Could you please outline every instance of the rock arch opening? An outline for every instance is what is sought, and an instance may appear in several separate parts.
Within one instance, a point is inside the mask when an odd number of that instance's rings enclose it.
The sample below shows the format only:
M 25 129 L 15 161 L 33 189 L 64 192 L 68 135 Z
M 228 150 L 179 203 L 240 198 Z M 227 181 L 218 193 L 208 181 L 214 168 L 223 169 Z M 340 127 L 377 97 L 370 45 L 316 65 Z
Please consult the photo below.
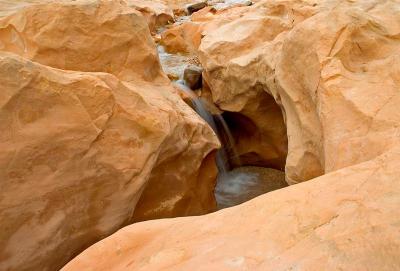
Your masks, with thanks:
M 228 163 L 231 169 L 229 172 L 219 174 L 215 193 L 219 208 L 224 208 L 233 206 L 249 200 L 255 197 L 287 186 L 284 170 L 287 153 L 287 140 L 286 127 L 281 109 L 275 101 L 274 98 L 265 92 L 262 92 L 240 112 L 233 112 L 225 111 L 221 115 L 226 124 L 227 128 L 218 133 L 223 135 L 221 141 L 224 146 L 228 145 L 223 142 L 225 138 L 224 131 L 229 130 L 234 146 L 226 149 Z M 255 100 L 257 102 L 256 111 L 252 112 Z
M 218 175 L 215 193 L 218 209 L 229 207 L 242 203 L 262 194 L 287 186 L 284 172 L 288 146 L 286 127 L 281 109 L 273 97 L 266 92 L 261 87 L 257 85 L 253 97 L 247 97 L 246 103 L 240 112 L 231 112 L 218 107 L 212 100 L 211 90 L 207 82 L 206 78 L 202 78 L 203 70 L 197 58 L 196 54 L 184 52 L 179 53 L 169 49 L 162 40 L 163 33 L 161 28 L 161 39 L 158 45 L 159 56 L 163 69 L 170 79 L 175 82 L 182 98 L 207 122 L 217 135 L 222 145 L 216 156 L 218 171 Z

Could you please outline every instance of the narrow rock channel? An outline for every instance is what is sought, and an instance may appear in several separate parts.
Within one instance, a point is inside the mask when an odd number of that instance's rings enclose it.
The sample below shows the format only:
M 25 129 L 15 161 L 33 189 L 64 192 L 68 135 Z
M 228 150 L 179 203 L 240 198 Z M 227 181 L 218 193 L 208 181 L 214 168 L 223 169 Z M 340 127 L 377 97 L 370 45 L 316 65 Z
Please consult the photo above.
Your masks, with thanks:
M 202 91 L 202 80 L 201 76 L 202 70 L 200 62 L 195 54 L 175 52 L 169 52 L 162 44 L 162 36 L 166 29 L 175 27 L 191 20 L 191 16 L 178 16 L 174 24 L 161 27 L 157 30 L 157 46 L 161 64 L 164 71 L 179 89 L 182 92 L 188 103 L 211 127 L 217 135 L 220 140 L 222 146 L 217 155 L 218 176 L 215 190 L 215 194 L 218 208 L 221 209 L 234 206 L 247 201 L 262 194 L 288 186 L 286 185 L 284 172 L 276 169 L 261 167 L 255 165 L 247 164 L 243 166 L 237 151 L 235 141 L 232 135 L 230 128 L 224 118 L 221 111 L 217 114 L 213 114 L 209 109 L 216 106 L 205 99 L 201 97 Z M 246 134 L 245 129 L 241 133 Z
M 337 0 L 0 0 L 0 271 L 210 271 L 240 270 L 261 271 L 337 271 L 400 271 L 400 0 L 343 1 Z

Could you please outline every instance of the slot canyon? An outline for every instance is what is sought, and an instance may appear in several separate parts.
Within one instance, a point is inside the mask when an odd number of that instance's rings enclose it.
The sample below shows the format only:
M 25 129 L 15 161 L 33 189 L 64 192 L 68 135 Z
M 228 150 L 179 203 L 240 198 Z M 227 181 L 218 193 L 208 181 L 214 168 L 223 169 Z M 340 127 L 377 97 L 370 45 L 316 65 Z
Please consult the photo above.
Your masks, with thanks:
M 54 271 L 245 270 L 355 270 L 400 271 L 400 43 L 400 0 L 91 0 L 0 0 L 0 170 L 0 271 Z

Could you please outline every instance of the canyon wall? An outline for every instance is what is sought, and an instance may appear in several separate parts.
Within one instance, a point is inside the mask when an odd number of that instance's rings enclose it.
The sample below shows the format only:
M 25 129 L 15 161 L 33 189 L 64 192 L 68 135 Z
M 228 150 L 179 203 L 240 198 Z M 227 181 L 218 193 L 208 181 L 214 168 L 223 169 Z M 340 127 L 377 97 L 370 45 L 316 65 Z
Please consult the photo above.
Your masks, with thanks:
M 313 4 L 306 1 L 263 1 L 252 7 L 234 10 L 231 16 L 237 18 L 227 22 L 225 18 L 216 19 L 218 28 L 205 31 L 200 47 L 200 60 L 205 70 L 205 78 L 211 89 L 213 100 L 221 109 L 234 112 L 241 112 L 252 120 L 261 131 L 271 121 L 265 118 L 268 114 L 258 114 L 253 99 L 262 93 L 270 94 L 281 108 L 287 129 L 288 149 L 286 167 L 287 181 L 292 184 L 300 182 L 355 164 L 372 159 L 390 149 L 398 140 L 397 123 L 399 116 L 395 110 L 398 90 L 399 24 L 397 1 L 344 3 L 333 1 L 320 1 Z M 276 142 L 271 135 L 281 138 L 285 135 L 281 130 L 262 133 L 272 145 L 283 146 L 282 142 Z M 260 103 L 260 97 L 255 100 Z
M 191 270 L 400 270 L 400 248 L 398 207 L 400 203 L 400 114 L 398 108 L 400 101 L 400 1 L 338 1 L 272 0 L 261 1 L 250 7 L 232 9 L 220 17 L 216 14 L 207 15 L 210 19 L 202 24 L 201 42 L 198 48 L 200 60 L 205 70 L 204 75 L 211 92 L 213 101 L 223 110 L 239 115 L 252 109 L 255 97 L 260 94 L 272 96 L 279 107 L 287 130 L 288 150 L 286 166 L 287 181 L 295 185 L 266 194 L 244 204 L 204 216 L 145 222 L 129 226 L 89 248 L 66 266 L 64 270 Z
M 1 182 L 0 201 L 0 270 L 58 270 L 74 256 L 95 242 L 111 234 L 120 228 L 137 220 L 209 213 L 216 208 L 213 192 L 216 176 L 214 152 L 220 145 L 211 128 L 188 106 L 180 98 L 161 69 L 155 45 L 151 37 L 147 22 L 141 13 L 118 1 L 21 2 L 14 6 L 9 5 L 0 21 L 0 78 L 3 86 L 0 95 L 0 177 Z
M 391 271 L 400 269 L 399 252 L 400 247 L 398 207 L 400 203 L 399 167 L 400 153 L 398 148 L 372 160 L 327 174 L 316 179 L 266 194 L 241 205 L 204 216 L 144 222 L 129 226 L 89 248 L 61 270 L 66 271 L 85 270 L 89 271 L 168 270 L 315 270 L 374 270 Z

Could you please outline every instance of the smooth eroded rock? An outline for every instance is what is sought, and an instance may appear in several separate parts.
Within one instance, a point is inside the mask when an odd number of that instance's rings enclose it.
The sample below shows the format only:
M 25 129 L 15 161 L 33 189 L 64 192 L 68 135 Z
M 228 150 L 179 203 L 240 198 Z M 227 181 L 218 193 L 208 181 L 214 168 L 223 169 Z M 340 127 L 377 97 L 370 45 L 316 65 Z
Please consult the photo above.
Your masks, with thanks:
M 280 271 L 293 269 L 302 270 L 375 270 L 392 271 L 400 268 L 400 247 L 398 207 L 400 203 L 400 169 L 398 165 L 400 161 L 400 152 L 397 148 L 370 161 L 334 172 L 307 182 L 272 192 L 241 205 L 204 216 L 145 222 L 129 226 L 89 248 L 62 269 L 64 271 L 87 270 L 99 271 L 158 270 L 263 270 Z
M 250 6 L 254 3 L 252 1 L 248 0 L 226 0 L 221 3 L 218 3 L 218 2 L 214 5 L 213 6 L 215 9 L 220 10 L 229 8 L 233 7 L 242 6 Z
M 0 123 L 2 131 L 0 143 L 0 177 L 2 184 L 0 200 L 1 234 L 1 270 L 32 270 L 57 269 L 82 249 L 110 234 L 122 226 L 139 218 L 152 218 L 205 213 L 215 209 L 213 190 L 216 172 L 212 152 L 217 145 L 217 140 L 211 129 L 182 101 L 165 86 L 161 88 L 153 85 L 125 83 L 111 75 L 103 73 L 68 72 L 49 68 L 10 54 L 0 53 L 0 76 L 4 90 L 0 98 Z M 138 200 L 141 211 L 135 210 Z M 147 197 L 148 193 L 154 193 L 155 197 Z
M 154 0 L 128 0 L 127 2 L 129 6 L 134 8 L 141 12 L 146 19 L 149 26 L 151 32 L 155 33 L 158 28 L 163 26 L 169 23 L 174 21 L 174 15 L 173 10 L 164 3 L 160 1 Z
M 161 70 L 155 46 L 145 19 L 140 12 L 119 1 L 81 0 L 75 1 L 46 2 L 27 6 L 18 9 L 6 17 L 0 19 L 0 50 L 14 53 L 42 64 L 61 69 L 92 72 L 105 72 L 110 73 L 125 81 L 143 80 L 156 83 L 163 83 L 168 80 Z
M 286 166 L 287 181 L 292 184 L 305 181 L 332 171 L 371 159 L 389 149 L 397 140 L 396 123 L 400 116 L 394 109 L 397 102 L 398 70 L 397 60 L 399 56 L 400 44 L 397 35 L 400 31 L 400 23 L 396 13 L 397 6 L 394 2 L 382 3 L 378 1 L 349 3 L 322 1 L 317 5 L 300 2 L 262 1 L 253 6 L 234 10 L 237 19 L 227 20 L 223 17 L 214 20 L 213 25 L 219 27 L 207 30 L 199 48 L 201 62 L 204 69 L 203 75 L 212 92 L 213 100 L 222 110 L 241 114 L 252 121 L 260 132 L 260 139 L 271 146 L 269 151 L 263 150 L 262 155 L 270 155 L 281 159 L 285 157 L 285 143 L 280 139 L 287 133 L 281 128 L 287 127 L 288 148 Z M 282 125 L 270 125 L 268 121 L 261 118 L 271 116 L 267 111 L 260 115 L 255 104 L 263 93 L 270 95 L 281 110 L 283 116 L 274 119 Z M 271 108 L 269 103 L 260 102 L 258 106 Z M 277 130 L 265 129 L 269 127 L 282 127 Z
M 204 214 L 216 208 L 213 192 L 216 176 L 213 150 L 218 146 L 218 141 L 212 130 L 178 96 L 160 67 L 157 53 L 144 17 L 134 9 L 116 1 L 64 1 L 55 3 L 37 2 L 9 7 L 6 15 L 0 19 L 0 73 L 3 89 L 0 99 L 0 123 L 2 131 L 0 143 L 0 178 L 2 185 L 0 196 L 0 236 L 0 270 L 56 270 L 85 248 L 123 226 L 134 221 L 154 218 Z M 48 66 L 64 69 L 73 71 L 56 70 Z M 22 58 L 4 51 L 19 54 Z
M 183 23 L 174 25 L 162 33 L 160 43 L 165 47 L 167 51 L 171 53 L 190 54 L 194 54 L 200 44 L 201 40 L 201 36 L 202 30 L 201 25 L 191 22 L 185 22 Z
M 0 75 L 4 90 L 0 98 L 1 142 L 0 161 L 2 186 L 0 206 L 1 228 L 1 268 L 7 270 L 56 269 L 85 247 L 116 230 L 134 219 L 151 217 L 152 218 L 205 213 L 215 208 L 215 202 L 212 194 L 216 172 L 211 151 L 219 144 L 212 131 L 179 97 L 172 94 L 168 87 L 157 87 L 153 85 L 125 83 L 108 74 L 69 72 L 48 68 L 12 55 L 2 53 L 0 59 Z M 134 209 L 138 200 L 141 212 Z M 155 197 L 146 197 L 150 193 L 156 193 Z
M 66 266 L 63 270 L 138 270 L 319 270 L 381 270 L 388 271 L 400 269 L 400 244 L 398 207 L 400 203 L 400 113 L 400 21 L 397 1 L 294 1 L 268 0 L 232 11 L 230 19 L 214 17 L 214 29 L 208 28 L 200 46 L 200 58 L 213 100 L 224 111 L 245 116 L 247 120 L 256 115 L 256 97 L 264 93 L 273 99 L 287 128 L 288 152 L 286 167 L 287 181 L 295 185 L 268 193 L 249 202 L 205 216 L 146 222 L 127 227 L 89 248 Z M 268 121 L 262 122 L 262 118 L 271 115 L 263 109 L 256 120 L 268 127 Z M 267 138 L 272 134 L 263 132 L 261 136 Z M 269 141 L 277 147 L 280 141 Z M 267 105 L 263 102 L 258 105 L 262 108 Z

